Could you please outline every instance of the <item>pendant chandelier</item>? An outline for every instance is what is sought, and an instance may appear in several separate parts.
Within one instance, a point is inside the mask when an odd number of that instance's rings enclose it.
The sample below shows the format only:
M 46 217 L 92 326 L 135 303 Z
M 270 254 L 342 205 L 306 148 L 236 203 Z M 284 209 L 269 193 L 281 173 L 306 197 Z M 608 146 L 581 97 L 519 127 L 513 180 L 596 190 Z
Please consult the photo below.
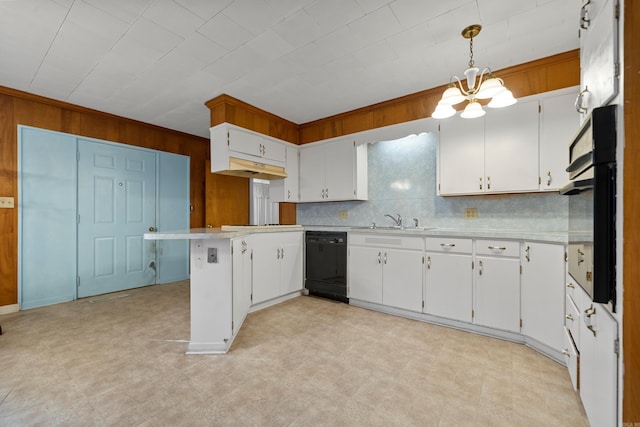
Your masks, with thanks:
M 481 117 L 486 113 L 478 99 L 491 99 L 487 106 L 491 108 L 499 108 L 509 106 L 517 102 L 512 93 L 504 85 L 502 79 L 495 77 L 489 68 L 484 68 L 481 73 L 479 68 L 475 67 L 473 56 L 473 38 L 479 34 L 482 27 L 478 24 L 474 24 L 463 29 L 461 33 L 464 38 L 469 39 L 470 47 L 470 60 L 464 74 L 466 78 L 466 91 L 461 80 L 456 76 L 452 77 L 448 86 L 437 105 L 431 117 L 438 119 L 444 119 L 455 115 L 456 111 L 453 106 L 467 99 L 468 103 L 461 114 L 461 118 L 474 118 Z

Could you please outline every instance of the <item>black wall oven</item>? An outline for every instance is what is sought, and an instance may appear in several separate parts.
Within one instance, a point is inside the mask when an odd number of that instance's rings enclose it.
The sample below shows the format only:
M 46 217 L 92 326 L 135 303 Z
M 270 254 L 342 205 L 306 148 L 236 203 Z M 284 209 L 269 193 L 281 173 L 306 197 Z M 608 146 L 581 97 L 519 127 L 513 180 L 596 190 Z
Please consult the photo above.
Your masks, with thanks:
M 594 109 L 574 137 L 569 146 L 570 164 L 567 170 L 571 181 L 561 189 L 560 193 L 569 196 L 569 223 L 568 268 L 569 274 L 591 297 L 594 302 L 607 304 L 611 302 L 614 311 L 616 300 L 616 279 L 615 275 L 616 259 L 616 226 L 615 221 L 616 205 L 616 104 Z

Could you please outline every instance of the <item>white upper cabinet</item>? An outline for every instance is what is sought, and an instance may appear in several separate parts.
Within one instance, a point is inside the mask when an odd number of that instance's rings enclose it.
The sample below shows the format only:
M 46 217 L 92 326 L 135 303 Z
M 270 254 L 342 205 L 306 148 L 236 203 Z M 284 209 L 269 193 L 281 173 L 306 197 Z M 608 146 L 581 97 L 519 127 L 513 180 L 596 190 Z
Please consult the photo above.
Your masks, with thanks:
M 578 91 L 575 89 L 563 94 L 546 98 L 541 101 L 540 130 L 540 159 L 539 163 L 540 189 L 544 191 L 556 191 L 568 182 L 568 175 L 565 169 L 569 163 L 569 159 L 567 146 L 580 124 L 580 118 L 574 108 L 574 103 Z
M 619 0 L 583 0 L 580 12 L 580 43 L 581 95 L 575 105 L 580 108 L 583 121 L 592 109 L 606 104 L 617 95 L 619 82 L 618 36 Z
M 328 143 L 316 144 L 300 148 L 299 171 L 300 179 L 299 184 L 300 202 L 336 201 L 343 200 L 367 200 L 367 145 L 356 145 L 354 140 L 348 138 Z
M 298 147 L 292 146 L 286 146 L 286 164 L 285 169 L 287 173 L 287 178 L 280 180 L 272 180 L 269 186 L 270 196 L 272 202 L 299 202 L 299 151 Z
M 534 191 L 538 189 L 538 165 L 536 160 L 538 156 L 538 104 L 536 100 L 527 102 L 520 102 L 510 107 L 489 111 L 485 117 L 485 191 L 492 192 Z
M 438 193 L 442 195 L 448 195 L 480 193 L 484 191 L 484 119 L 473 120 L 465 119 L 456 116 L 440 122 L 440 134 L 438 166 L 439 177 L 438 182 Z
M 573 104 L 577 90 L 564 89 L 521 99 L 516 105 L 496 110 L 490 109 L 483 118 L 473 119 L 452 118 L 440 121 L 440 135 L 438 147 L 438 196 L 475 194 L 516 193 L 557 190 L 567 182 L 564 170 L 568 162 L 568 143 L 578 126 L 578 118 Z

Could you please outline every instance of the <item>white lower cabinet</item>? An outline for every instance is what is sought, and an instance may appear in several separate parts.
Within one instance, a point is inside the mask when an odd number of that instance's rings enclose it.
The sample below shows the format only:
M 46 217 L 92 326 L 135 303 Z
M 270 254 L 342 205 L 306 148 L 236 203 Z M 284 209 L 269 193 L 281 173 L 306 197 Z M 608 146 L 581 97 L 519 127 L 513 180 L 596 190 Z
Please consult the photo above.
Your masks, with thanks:
M 515 332 L 520 332 L 520 277 L 519 242 L 511 241 L 500 241 L 478 240 L 476 244 L 476 270 L 474 286 L 473 309 L 473 323 L 484 326 Z
M 266 233 L 256 234 L 252 236 L 251 244 L 253 249 L 252 290 L 252 304 L 258 304 L 287 294 L 303 288 L 303 249 L 303 232 L 280 232 L 278 233 Z
M 472 261 L 472 240 L 468 239 L 440 238 L 426 238 L 426 272 L 424 297 L 425 303 L 423 311 L 428 314 L 468 322 L 472 321 L 472 282 L 473 278 Z
M 561 244 L 552 244 L 533 242 L 524 242 L 522 254 L 521 302 L 522 333 L 557 351 L 561 351 L 563 347 L 563 329 L 565 313 L 565 254 L 565 246 Z
M 367 234 L 350 234 L 349 239 L 348 283 L 349 291 L 349 298 L 412 311 L 420 312 L 422 308 L 422 284 L 424 252 L 424 239 L 420 237 L 409 237 Z
M 241 326 L 248 312 L 251 305 L 252 279 L 252 267 L 250 243 L 251 236 L 246 236 L 231 240 L 232 248 L 232 334 L 235 335 Z

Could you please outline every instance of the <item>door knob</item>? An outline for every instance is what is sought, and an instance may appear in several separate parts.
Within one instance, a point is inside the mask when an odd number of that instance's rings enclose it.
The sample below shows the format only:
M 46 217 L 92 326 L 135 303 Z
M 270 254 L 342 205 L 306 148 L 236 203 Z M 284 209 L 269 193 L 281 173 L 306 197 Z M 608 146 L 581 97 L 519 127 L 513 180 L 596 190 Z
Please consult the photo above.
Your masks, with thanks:
M 153 227 L 149 227 L 149 231 L 152 232 L 156 231 L 155 227 L 151 226 Z

